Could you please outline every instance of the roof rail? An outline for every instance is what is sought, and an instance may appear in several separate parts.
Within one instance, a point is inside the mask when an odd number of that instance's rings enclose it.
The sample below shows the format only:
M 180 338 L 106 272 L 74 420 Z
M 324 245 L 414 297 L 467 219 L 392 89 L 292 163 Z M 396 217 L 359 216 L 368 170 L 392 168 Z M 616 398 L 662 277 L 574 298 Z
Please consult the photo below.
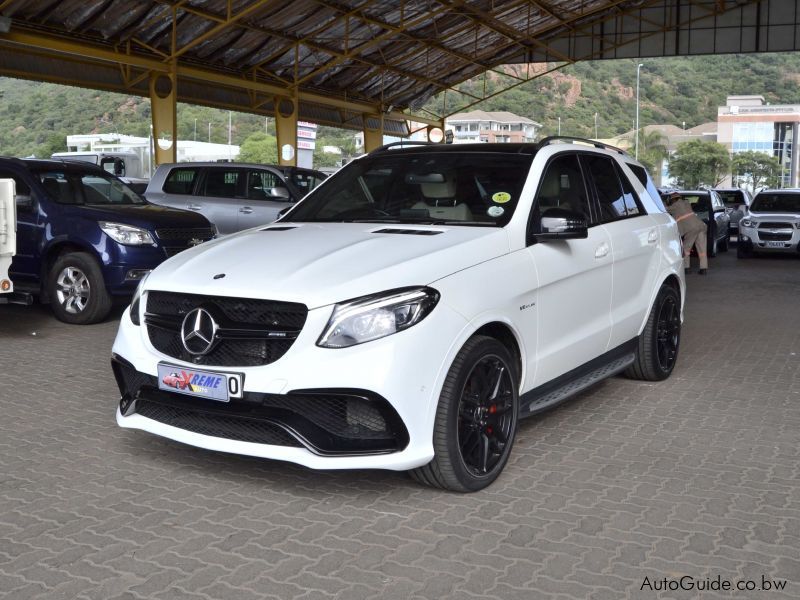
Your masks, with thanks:
M 444 145 L 440 142 L 436 142 L 417 140 L 410 140 L 406 141 L 400 140 L 402 141 L 392 142 L 381 146 L 369 153 L 382 151 L 394 147 L 412 146 L 419 145 L 423 146 L 432 145 Z
M 584 144 L 593 146 L 597 148 L 614 151 L 624 155 L 625 151 L 617 147 L 595 140 L 585 138 L 570 136 L 559 136 L 549 136 L 544 138 L 537 143 L 537 150 L 552 143 L 559 141 L 563 142 Z

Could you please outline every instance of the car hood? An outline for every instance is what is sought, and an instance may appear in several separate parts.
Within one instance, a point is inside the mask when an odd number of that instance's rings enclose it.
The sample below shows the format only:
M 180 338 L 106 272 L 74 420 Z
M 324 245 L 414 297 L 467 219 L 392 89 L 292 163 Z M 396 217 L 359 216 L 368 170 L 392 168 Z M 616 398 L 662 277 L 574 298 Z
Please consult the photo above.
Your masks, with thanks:
M 498 228 L 461 226 L 456 227 L 351 223 L 304 223 L 296 225 L 281 223 L 245 231 L 213 241 L 180 253 L 157 268 L 147 281 L 146 288 L 199 294 L 256 298 L 301 302 L 311 309 L 381 291 L 409 286 L 426 285 L 453 273 L 508 253 L 509 243 L 506 230 Z
M 75 205 L 82 215 L 87 218 L 99 221 L 108 221 L 131 225 L 148 229 L 153 229 L 161 227 L 185 227 L 190 228 L 211 226 L 209 221 L 201 215 L 190 211 L 149 204 L 108 206 L 104 205 Z

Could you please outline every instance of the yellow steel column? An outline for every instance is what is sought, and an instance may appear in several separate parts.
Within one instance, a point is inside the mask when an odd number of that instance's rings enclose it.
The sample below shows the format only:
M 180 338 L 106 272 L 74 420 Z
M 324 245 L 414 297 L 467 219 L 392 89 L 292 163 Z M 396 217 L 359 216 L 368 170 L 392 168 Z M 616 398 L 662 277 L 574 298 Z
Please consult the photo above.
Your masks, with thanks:
M 152 73 L 150 77 L 150 95 L 155 154 L 155 164 L 177 162 L 177 119 L 176 115 L 177 81 L 175 74 L 175 64 L 169 73 Z
M 275 97 L 275 104 L 276 133 L 278 148 L 279 165 L 296 166 L 297 162 L 297 135 L 298 105 L 297 98 L 279 97 Z
M 367 154 L 383 145 L 383 115 L 363 115 L 363 122 L 364 149 Z M 378 128 L 372 128 L 368 126 L 368 118 L 378 119 L 379 124 Z

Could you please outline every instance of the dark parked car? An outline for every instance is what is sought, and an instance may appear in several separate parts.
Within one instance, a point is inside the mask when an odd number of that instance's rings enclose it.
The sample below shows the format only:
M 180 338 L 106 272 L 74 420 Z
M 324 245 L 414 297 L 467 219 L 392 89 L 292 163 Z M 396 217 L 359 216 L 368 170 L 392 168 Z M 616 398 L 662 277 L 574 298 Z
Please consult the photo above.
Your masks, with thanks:
M 694 211 L 708 226 L 708 257 L 716 256 L 718 251 L 727 251 L 730 243 L 730 232 L 729 228 L 730 218 L 720 196 L 713 190 L 679 191 L 685 201 L 689 203 Z
M 713 190 L 719 195 L 722 200 L 730 219 L 729 229 L 732 235 L 738 235 L 739 229 L 739 224 L 742 218 L 746 216 L 750 205 L 752 201 L 750 194 L 745 190 L 734 188 L 717 188 Z
M 0 158 L 0 178 L 12 178 L 16 185 L 17 229 L 17 251 L 9 272 L 17 291 L 30 293 L 51 304 L 57 318 L 68 323 L 85 324 L 101 321 L 110 312 L 113 296 L 130 297 L 147 273 L 169 257 L 185 249 L 214 237 L 214 228 L 203 216 L 187 211 L 166 208 L 150 204 L 114 176 L 91 164 L 74 161 Z

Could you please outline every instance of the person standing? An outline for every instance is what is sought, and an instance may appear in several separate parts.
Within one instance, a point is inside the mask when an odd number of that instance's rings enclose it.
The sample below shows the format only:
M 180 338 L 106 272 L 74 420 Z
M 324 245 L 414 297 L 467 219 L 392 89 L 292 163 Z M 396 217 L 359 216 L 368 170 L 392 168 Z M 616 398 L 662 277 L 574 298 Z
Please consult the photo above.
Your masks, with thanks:
M 690 256 L 692 247 L 695 247 L 699 260 L 699 275 L 706 275 L 708 266 L 707 251 L 707 226 L 694 212 L 691 207 L 678 192 L 672 192 L 667 199 L 667 211 L 676 220 L 683 243 L 684 259 L 684 266 L 685 272 L 690 273 Z

